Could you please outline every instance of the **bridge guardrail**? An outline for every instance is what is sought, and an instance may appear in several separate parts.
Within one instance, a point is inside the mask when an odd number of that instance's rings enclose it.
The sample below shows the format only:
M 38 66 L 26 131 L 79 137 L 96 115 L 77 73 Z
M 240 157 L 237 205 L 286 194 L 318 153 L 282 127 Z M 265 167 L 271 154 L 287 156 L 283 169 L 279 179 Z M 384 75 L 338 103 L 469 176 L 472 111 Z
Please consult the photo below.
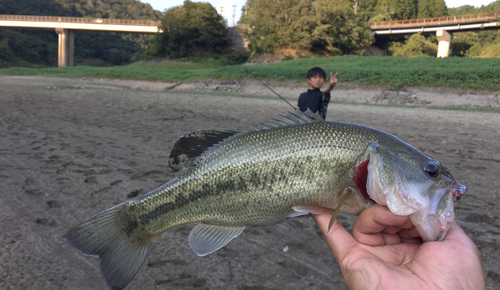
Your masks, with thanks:
M 399 28 L 402 27 L 416 27 L 431 26 L 452 24 L 469 23 L 485 22 L 497 20 L 500 18 L 500 12 L 496 11 L 488 12 L 472 14 L 449 16 L 437 17 L 433 18 L 413 19 L 405 20 L 383 21 L 372 22 L 368 24 L 372 30 L 375 29 Z
M 148 26 L 157 26 L 161 25 L 161 21 L 147 20 L 123 19 L 97 18 L 73 17 L 45 16 L 25 15 L 0 15 L 0 21 L 24 21 L 47 22 L 58 22 L 75 23 L 98 24 L 125 25 Z

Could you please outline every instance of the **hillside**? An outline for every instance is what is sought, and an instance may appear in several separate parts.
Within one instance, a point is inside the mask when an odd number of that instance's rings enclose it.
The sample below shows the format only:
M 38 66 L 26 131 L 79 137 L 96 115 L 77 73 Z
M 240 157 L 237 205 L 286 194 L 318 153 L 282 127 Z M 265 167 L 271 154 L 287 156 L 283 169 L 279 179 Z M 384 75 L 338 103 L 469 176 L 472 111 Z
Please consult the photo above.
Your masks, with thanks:
M 2 0 L 0 4 L 0 14 L 61 16 L 80 17 L 116 18 L 125 19 L 151 19 L 156 20 L 161 17 L 161 12 L 153 9 L 150 5 L 136 0 L 47 0 L 43 1 L 33 0 Z M 0 28 L 0 67 L 21 66 L 57 66 L 57 36 L 56 31 L 33 29 Z M 105 65 L 117 65 L 129 63 L 132 57 L 147 46 L 149 42 L 149 36 L 126 34 L 82 31 L 78 33 L 75 39 L 75 62 L 80 64 Z

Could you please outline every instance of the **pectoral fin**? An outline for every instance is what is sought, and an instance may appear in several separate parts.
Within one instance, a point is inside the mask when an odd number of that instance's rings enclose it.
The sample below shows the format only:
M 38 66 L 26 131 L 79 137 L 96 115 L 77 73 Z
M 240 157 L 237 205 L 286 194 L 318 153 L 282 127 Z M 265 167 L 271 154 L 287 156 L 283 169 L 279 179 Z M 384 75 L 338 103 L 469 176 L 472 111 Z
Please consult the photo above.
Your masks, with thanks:
M 198 256 L 204 256 L 214 252 L 219 249 L 223 247 L 228 243 L 234 238 L 238 236 L 243 231 L 245 227 L 233 227 L 221 226 L 209 225 L 200 223 L 191 230 L 188 240 L 189 245 Z
M 353 190 L 349 187 L 348 187 L 343 190 L 334 212 L 333 212 L 328 228 L 327 233 L 329 233 L 329 231 L 332 227 L 337 216 L 344 201 L 348 198 L 349 194 L 351 194 Z
M 309 205 L 305 206 L 296 206 L 292 208 L 295 211 L 291 214 L 287 216 L 289 217 L 293 217 L 302 215 L 310 213 L 314 214 L 318 214 L 331 213 L 332 209 L 327 208 L 315 205 Z

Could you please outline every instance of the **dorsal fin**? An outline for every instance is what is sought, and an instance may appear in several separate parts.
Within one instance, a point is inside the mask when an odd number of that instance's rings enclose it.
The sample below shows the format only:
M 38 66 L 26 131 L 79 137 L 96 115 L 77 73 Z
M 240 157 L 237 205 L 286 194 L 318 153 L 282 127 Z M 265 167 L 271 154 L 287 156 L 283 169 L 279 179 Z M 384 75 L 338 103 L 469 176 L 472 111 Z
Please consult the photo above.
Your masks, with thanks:
M 280 115 L 276 118 L 272 119 L 261 126 L 255 129 L 259 131 L 272 129 L 276 128 L 289 126 L 303 124 L 321 122 L 325 120 L 318 113 L 314 113 L 308 108 L 307 111 L 303 113 L 300 109 L 293 112 L 289 112 L 285 115 Z
M 183 164 L 189 164 L 189 166 L 195 166 L 207 158 L 217 148 L 222 145 L 223 142 L 226 142 L 231 139 L 236 138 L 242 134 L 246 134 L 258 131 L 263 131 L 283 127 L 293 126 L 312 123 L 318 123 L 324 121 L 322 117 L 317 113 L 315 114 L 308 109 L 305 113 L 297 109 L 294 113 L 289 112 L 284 116 L 281 115 L 276 118 L 271 120 L 263 125 L 255 129 L 249 131 L 239 132 L 235 130 L 230 130 L 232 133 L 225 136 L 225 138 L 220 138 L 218 142 L 214 142 L 211 147 L 205 147 L 205 150 L 197 155 L 197 157 L 193 160 L 189 159 L 184 156 L 181 157 L 188 160 L 183 162 Z M 195 131 L 187 134 L 191 134 L 200 131 Z M 220 130 L 228 130 L 230 129 L 217 129 Z M 171 164 L 172 170 L 175 171 Z M 208 131 L 206 130 L 199 130 L 202 131 Z M 184 166 L 180 168 L 186 168 Z
M 210 129 L 199 130 L 187 133 L 182 136 L 177 140 L 172 149 L 169 158 L 169 165 L 174 172 L 193 166 L 196 158 L 202 154 L 208 149 L 239 132 L 238 130 L 221 128 L 214 128 Z

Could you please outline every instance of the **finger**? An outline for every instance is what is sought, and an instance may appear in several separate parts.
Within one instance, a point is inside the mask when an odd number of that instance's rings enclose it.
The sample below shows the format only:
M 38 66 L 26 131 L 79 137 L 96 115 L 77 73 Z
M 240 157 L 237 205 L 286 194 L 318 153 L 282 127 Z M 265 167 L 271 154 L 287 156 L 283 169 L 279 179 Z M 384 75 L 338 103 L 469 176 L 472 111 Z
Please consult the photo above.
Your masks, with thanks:
M 447 255 L 445 256 L 459 255 L 462 257 L 461 262 L 464 265 L 463 268 L 476 274 L 472 276 L 464 276 L 466 280 L 465 282 L 471 285 L 475 285 L 474 289 L 486 289 L 486 282 L 484 278 L 484 271 L 481 265 L 481 256 L 475 244 L 470 239 L 456 222 L 453 222 L 443 242 L 438 242 L 441 243 L 452 242 L 451 247 L 448 244 L 446 248 L 452 252 L 452 255 Z M 461 284 L 465 286 L 465 283 Z
M 411 223 L 410 219 L 408 222 L 406 222 L 400 226 L 386 226 L 382 231 L 382 233 L 391 234 L 395 234 L 399 233 L 404 230 L 408 230 L 415 227 Z M 406 225 L 409 223 L 410 223 L 410 225 Z
M 358 225 L 357 229 L 360 233 L 367 234 L 377 233 L 383 231 L 387 227 L 391 227 L 411 228 L 412 226 L 411 222 L 408 216 L 399 216 L 394 214 L 385 206 L 375 204 L 362 212 L 359 216 L 355 223 Z
M 461 227 L 455 222 L 453 222 L 444 239 L 445 240 L 462 240 L 466 237 L 468 238 L 467 236 Z
M 336 72 L 336 74 L 332 77 L 335 78 L 336 78 L 338 74 L 338 72 Z
M 398 235 L 401 237 L 401 241 L 404 243 L 407 243 L 422 244 L 423 242 L 416 228 L 417 227 L 413 227 L 409 229 L 404 229 L 399 232 L 398 231 Z
M 460 243 L 463 246 L 473 251 L 478 255 L 479 255 L 478 249 L 475 245 L 465 233 L 461 227 L 455 222 L 453 222 L 444 239 L 444 241 L 451 241 Z
M 397 244 L 388 246 L 376 247 L 372 247 L 368 246 L 364 249 L 372 255 L 381 260 L 388 263 L 395 265 L 401 265 L 405 264 L 413 259 L 418 250 L 421 246 L 420 244 L 408 243 L 399 243 Z
M 398 232 L 396 229 L 409 229 L 413 227 L 408 216 L 398 216 L 392 213 L 387 207 L 379 205 L 374 205 L 362 212 L 356 220 L 353 227 L 353 237 L 359 242 L 367 245 L 374 246 L 389 244 L 400 243 L 401 241 L 399 236 L 394 234 Z
M 326 240 L 328 245 L 337 261 L 340 265 L 351 249 L 352 248 L 359 244 L 356 241 L 342 225 L 336 219 L 333 225 L 328 233 L 328 227 L 332 214 L 311 214 L 318 226 Z

